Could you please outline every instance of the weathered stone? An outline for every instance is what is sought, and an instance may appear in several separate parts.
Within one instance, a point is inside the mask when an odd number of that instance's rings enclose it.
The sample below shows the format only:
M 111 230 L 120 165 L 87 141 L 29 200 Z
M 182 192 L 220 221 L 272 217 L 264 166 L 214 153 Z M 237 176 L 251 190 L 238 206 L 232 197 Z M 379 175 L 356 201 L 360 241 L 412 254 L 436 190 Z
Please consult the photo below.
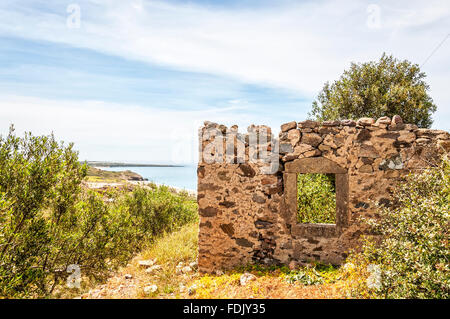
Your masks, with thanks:
M 371 134 L 369 130 L 365 129 L 362 129 L 357 133 L 356 138 L 357 142 L 361 142 L 360 143 L 370 139 L 371 138 Z
M 256 173 L 254 169 L 248 164 L 244 164 L 239 164 L 239 168 L 240 172 L 238 170 L 238 174 L 242 175 L 243 176 L 250 177 L 254 177 Z
M 158 286 L 156 285 L 152 285 L 144 287 L 144 293 L 147 294 L 155 293 L 158 289 Z
M 201 183 L 200 185 L 199 183 L 198 190 L 199 192 L 204 191 L 216 191 L 220 189 L 221 187 L 217 185 L 210 183 Z
M 219 179 L 223 181 L 229 181 L 230 179 L 231 178 L 227 176 L 227 172 L 225 171 L 219 171 L 218 174 L 217 173 Z
M 274 225 L 273 224 L 273 223 L 261 220 L 257 220 L 256 222 L 255 220 L 255 226 L 257 229 L 261 229 L 268 228 Z
M 387 159 L 382 160 L 382 161 L 379 166 L 380 171 L 381 170 L 383 170 L 392 169 L 390 170 L 397 169 L 403 169 L 404 165 L 402 161 L 402 159 L 400 155 L 395 155 Z
M 253 194 L 252 200 L 257 203 L 260 203 L 261 204 L 266 202 L 266 199 L 262 196 L 256 195 L 258 194 Z
M 254 244 L 245 238 L 236 238 L 235 241 L 237 245 L 245 247 L 253 247 L 254 245 Z
M 323 152 L 327 152 L 331 150 L 331 146 L 323 144 L 320 144 L 318 147 L 319 150 Z
M 360 148 L 358 156 L 360 157 L 377 158 L 379 157 L 379 154 L 376 149 L 372 145 L 362 144 Z
M 292 153 L 294 151 L 293 146 L 289 143 L 290 144 L 285 143 L 281 143 L 283 144 L 280 144 L 280 152 L 281 154 Z
M 300 130 L 294 129 L 296 130 L 292 130 L 288 131 L 288 138 L 292 146 L 295 146 L 300 140 Z
M 302 154 L 308 151 L 314 150 L 312 149 L 314 148 L 310 145 L 306 144 L 300 144 L 295 147 L 294 152 L 296 154 Z
M 396 126 L 394 125 L 402 124 L 403 122 L 402 118 L 398 115 L 394 115 L 392 118 L 391 125 Z
M 427 144 L 431 142 L 431 140 L 427 138 L 417 138 L 416 141 L 417 144 Z
M 243 286 L 247 285 L 250 281 L 252 281 L 256 280 L 256 276 L 252 274 L 248 273 L 244 273 L 240 278 L 240 285 Z
M 230 235 L 230 237 L 234 235 L 234 229 L 233 224 L 229 223 L 231 224 L 221 224 L 220 227 L 224 233 L 225 232 L 229 237 Z
M 231 208 L 235 206 L 236 204 L 235 202 L 231 201 L 223 201 L 218 204 L 226 208 Z
M 352 126 L 350 127 L 356 126 L 356 121 L 348 119 L 347 120 L 343 120 L 341 121 L 341 125 L 346 126 Z
M 204 178 L 205 174 L 205 167 L 203 166 L 199 166 L 197 169 L 197 176 L 200 178 Z
M 369 173 L 373 172 L 373 169 L 371 165 L 363 165 L 359 170 L 359 172 L 364 173 Z
M 296 129 L 297 127 L 297 122 L 293 121 L 291 122 L 289 122 L 281 125 L 281 130 L 282 132 L 286 132 L 292 129 Z
M 304 133 L 306 134 L 302 134 L 302 136 L 301 140 L 302 144 L 306 144 L 316 147 L 322 142 L 322 137 L 319 135 L 315 133 Z
M 314 157 L 322 155 L 320 154 L 322 153 L 318 150 L 316 149 L 312 149 L 314 150 L 308 151 L 304 153 L 300 156 L 298 157 L 300 158 L 304 157 L 305 158 L 310 157 Z
M 369 126 L 374 124 L 375 122 L 376 121 L 372 118 L 361 118 L 357 120 L 356 124 L 360 126 Z
M 307 120 L 306 121 L 298 122 L 298 127 L 301 128 L 314 128 L 318 126 L 320 124 L 317 121 Z
M 162 267 L 161 265 L 154 265 L 150 267 L 145 270 L 146 273 L 151 274 L 155 272 L 159 271 L 163 268 Z
M 389 117 L 385 116 L 378 118 L 375 124 L 376 125 L 384 124 L 387 125 L 391 124 L 391 119 Z
M 339 126 L 340 125 L 340 121 L 335 120 L 333 121 L 325 121 L 321 123 L 324 126 L 331 127 L 335 126 Z
M 384 133 L 378 136 L 381 138 L 392 139 L 394 140 L 396 139 L 401 135 L 397 132 L 393 132 L 389 131 L 386 133 Z
M 396 139 L 400 142 L 408 143 L 412 143 L 416 138 L 416 136 L 415 134 L 411 132 L 407 132 L 401 131 L 400 136 Z
M 205 217 L 211 217 L 216 216 L 219 211 L 217 208 L 210 206 L 209 206 L 205 208 L 199 208 L 199 215 Z

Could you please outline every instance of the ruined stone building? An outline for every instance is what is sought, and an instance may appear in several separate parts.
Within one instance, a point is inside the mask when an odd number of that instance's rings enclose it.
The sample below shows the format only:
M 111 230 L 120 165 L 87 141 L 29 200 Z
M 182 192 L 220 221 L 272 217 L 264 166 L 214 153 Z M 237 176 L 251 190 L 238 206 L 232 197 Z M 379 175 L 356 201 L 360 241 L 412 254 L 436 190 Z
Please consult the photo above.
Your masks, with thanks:
M 198 198 L 200 222 L 198 263 L 200 271 L 211 272 L 256 262 L 267 264 L 295 264 L 314 260 L 326 263 L 339 264 L 344 261 L 350 249 L 358 246 L 358 238 L 364 233 L 364 227 L 359 221 L 359 216 L 373 217 L 377 205 L 391 206 L 391 196 L 396 183 L 409 172 L 431 166 L 450 151 L 450 134 L 446 131 L 423 129 L 411 124 L 404 124 L 398 115 L 391 119 L 386 117 L 377 120 L 366 118 L 357 120 L 331 121 L 320 123 L 312 121 L 292 122 L 282 125 L 278 138 L 274 138 L 270 128 L 265 126 L 250 126 L 247 133 L 239 133 L 236 125 L 230 128 L 207 121 L 200 130 L 200 158 L 198 166 Z M 297 175 L 307 173 L 335 173 L 336 203 L 336 224 L 306 224 L 297 222 Z

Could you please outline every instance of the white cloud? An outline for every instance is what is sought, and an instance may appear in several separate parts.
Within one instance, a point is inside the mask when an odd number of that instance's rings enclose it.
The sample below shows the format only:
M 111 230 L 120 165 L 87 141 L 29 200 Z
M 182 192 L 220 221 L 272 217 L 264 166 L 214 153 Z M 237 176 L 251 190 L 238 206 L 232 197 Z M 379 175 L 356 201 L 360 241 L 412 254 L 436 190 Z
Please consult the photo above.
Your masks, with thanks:
M 336 79 L 351 61 L 364 61 L 379 58 L 383 51 L 419 63 L 423 62 L 450 30 L 450 3 L 446 1 L 377 1 L 380 11 L 380 28 L 371 30 L 366 23 L 368 18 L 367 7 L 370 3 L 353 0 L 343 1 L 325 1 L 287 2 L 282 5 L 258 8 L 242 8 L 206 7 L 190 4 L 172 4 L 154 1 L 136 1 L 104 0 L 78 1 L 81 8 L 81 29 L 66 29 L 66 11 L 57 1 L 47 1 L 44 6 L 56 8 L 51 12 L 5 0 L 0 6 L 0 35 L 52 41 L 90 49 L 127 58 L 165 65 L 172 68 L 205 72 L 233 77 L 244 81 L 295 90 L 311 98 L 319 91 L 325 81 Z M 79 134 L 88 138 L 91 126 L 105 125 L 105 138 L 112 135 L 115 140 L 126 139 L 128 129 L 149 126 L 155 127 L 157 133 L 163 119 L 175 121 L 173 116 L 160 110 L 152 110 L 151 116 L 163 116 L 156 122 L 142 114 L 150 114 L 144 109 L 121 106 L 119 110 L 106 112 L 104 105 L 95 105 L 94 109 L 105 111 L 99 113 L 97 122 L 90 120 L 79 129 Z M 435 127 L 448 129 L 450 94 L 448 90 L 450 39 L 424 65 L 435 101 L 438 105 Z M 190 120 L 190 113 L 175 115 L 183 118 L 176 123 Z M 49 110 L 50 119 L 58 120 L 57 115 L 51 115 Z M 208 113 L 203 112 L 198 118 L 204 119 Z M 55 123 L 50 121 L 48 127 L 54 127 Z M 10 116 L 17 116 L 15 111 Z
M 400 1 L 393 4 L 389 1 L 377 2 L 380 8 L 381 30 L 371 30 L 367 25 L 368 14 L 366 10 L 369 3 L 353 0 L 341 2 L 330 1 L 308 2 L 289 2 L 285 5 L 255 9 L 234 9 L 216 8 L 148 1 L 121 1 L 117 0 L 99 1 L 79 1 L 82 12 L 82 26 L 79 30 L 65 28 L 65 11 L 58 15 L 30 9 L 8 9 L 11 5 L 0 5 L 0 33 L 32 38 L 60 42 L 145 61 L 184 69 L 229 75 L 243 80 L 294 89 L 309 94 L 315 94 L 326 80 L 334 79 L 352 60 L 361 61 L 379 57 L 383 51 L 393 52 L 398 55 L 418 62 L 425 59 L 439 39 L 449 31 L 450 4 L 446 1 Z M 442 48 L 442 52 L 450 52 L 448 48 Z
M 80 158 L 84 160 L 110 160 L 114 161 L 164 163 L 170 162 L 177 163 L 191 163 L 197 161 L 197 139 L 198 129 L 205 119 L 228 124 L 238 124 L 245 130 L 245 125 L 254 119 L 260 123 L 265 120 L 258 114 L 245 114 L 237 118 L 234 113 L 239 106 L 233 106 L 217 109 L 210 109 L 198 111 L 178 111 L 164 110 L 147 106 L 115 104 L 96 101 L 66 101 L 16 96 L 1 96 L 0 103 L 0 135 L 8 134 L 8 127 L 13 123 L 17 134 L 21 135 L 25 131 L 30 131 L 35 135 L 46 135 L 53 132 L 58 140 L 75 143 L 75 149 L 80 150 Z

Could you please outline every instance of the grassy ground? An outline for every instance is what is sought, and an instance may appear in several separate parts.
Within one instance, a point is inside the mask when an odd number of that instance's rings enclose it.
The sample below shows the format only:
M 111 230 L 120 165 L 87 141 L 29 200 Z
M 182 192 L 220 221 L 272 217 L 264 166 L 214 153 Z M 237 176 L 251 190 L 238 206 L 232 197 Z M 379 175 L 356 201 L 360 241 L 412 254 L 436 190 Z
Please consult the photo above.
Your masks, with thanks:
M 292 271 L 285 267 L 264 268 L 256 266 L 243 267 L 220 275 L 200 275 L 194 265 L 192 271 L 182 273 L 179 269 L 195 262 L 197 257 L 197 246 L 198 224 L 190 224 L 175 232 L 162 237 L 150 247 L 137 256 L 126 266 L 109 279 L 107 283 L 96 287 L 81 296 L 84 298 L 344 298 L 341 271 L 336 268 L 318 265 Z M 146 268 L 139 265 L 139 261 L 153 260 L 160 268 L 150 273 L 146 272 Z M 245 285 L 240 285 L 240 278 L 245 273 L 252 273 L 256 278 Z M 148 287 L 153 287 L 154 292 Z

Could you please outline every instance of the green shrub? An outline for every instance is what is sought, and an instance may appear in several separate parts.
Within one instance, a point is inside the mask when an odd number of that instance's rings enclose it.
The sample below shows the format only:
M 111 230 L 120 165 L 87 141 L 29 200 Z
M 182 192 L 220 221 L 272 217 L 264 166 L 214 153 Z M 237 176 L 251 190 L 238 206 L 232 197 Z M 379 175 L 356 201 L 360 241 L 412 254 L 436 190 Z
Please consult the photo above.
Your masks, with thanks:
M 316 174 L 298 174 L 297 181 L 297 189 L 298 221 L 301 223 L 329 223 L 334 224 L 336 221 L 336 200 L 334 175 Z
M 79 265 L 82 276 L 94 279 L 101 279 L 110 271 L 127 262 L 138 250 L 155 237 L 171 230 L 197 218 L 196 202 L 185 194 L 179 195 L 170 193 L 166 187 L 151 189 L 137 188 L 129 194 L 116 191 L 102 194 L 82 188 L 82 181 L 86 174 L 86 166 L 79 163 L 77 152 L 73 151 L 73 144 L 66 146 L 55 141 L 53 135 L 35 137 L 28 133 L 22 138 L 16 137 L 12 127 L 7 137 L 0 137 L 0 296 L 11 297 L 42 297 L 49 296 L 55 288 L 66 282 L 68 266 L 74 264 Z
M 380 218 L 368 221 L 380 237 L 370 239 L 364 246 L 359 258 L 363 258 L 365 264 L 372 264 L 372 269 L 368 271 L 371 275 L 368 279 L 370 293 L 374 296 L 384 298 L 449 298 L 450 286 L 449 259 L 450 255 L 449 242 L 450 208 L 450 166 L 448 160 L 444 160 L 440 167 L 427 169 L 418 174 L 410 175 L 404 184 L 400 185 L 395 195 L 395 206 L 390 208 L 380 208 Z M 363 293 L 369 288 L 360 286 L 355 293 Z
M 320 121 L 346 119 L 357 119 L 363 117 L 378 117 L 400 115 L 405 123 L 411 123 L 423 127 L 431 127 L 432 121 L 432 115 L 436 110 L 436 106 L 428 93 L 429 85 L 425 82 L 426 74 L 420 70 L 419 65 L 411 63 L 407 60 L 402 61 L 384 53 L 378 61 L 372 61 L 365 63 L 352 63 L 349 69 L 344 71 L 340 78 L 332 83 L 326 82 L 313 104 L 309 116 Z
M 125 195 L 119 204 L 127 207 L 132 223 L 132 225 L 136 232 L 135 235 L 137 241 L 156 237 L 166 232 L 170 232 L 179 227 L 195 220 L 198 218 L 196 201 L 190 198 L 186 193 L 176 194 L 172 193 L 167 186 L 160 186 L 152 189 L 144 188 L 135 188 L 132 192 Z

